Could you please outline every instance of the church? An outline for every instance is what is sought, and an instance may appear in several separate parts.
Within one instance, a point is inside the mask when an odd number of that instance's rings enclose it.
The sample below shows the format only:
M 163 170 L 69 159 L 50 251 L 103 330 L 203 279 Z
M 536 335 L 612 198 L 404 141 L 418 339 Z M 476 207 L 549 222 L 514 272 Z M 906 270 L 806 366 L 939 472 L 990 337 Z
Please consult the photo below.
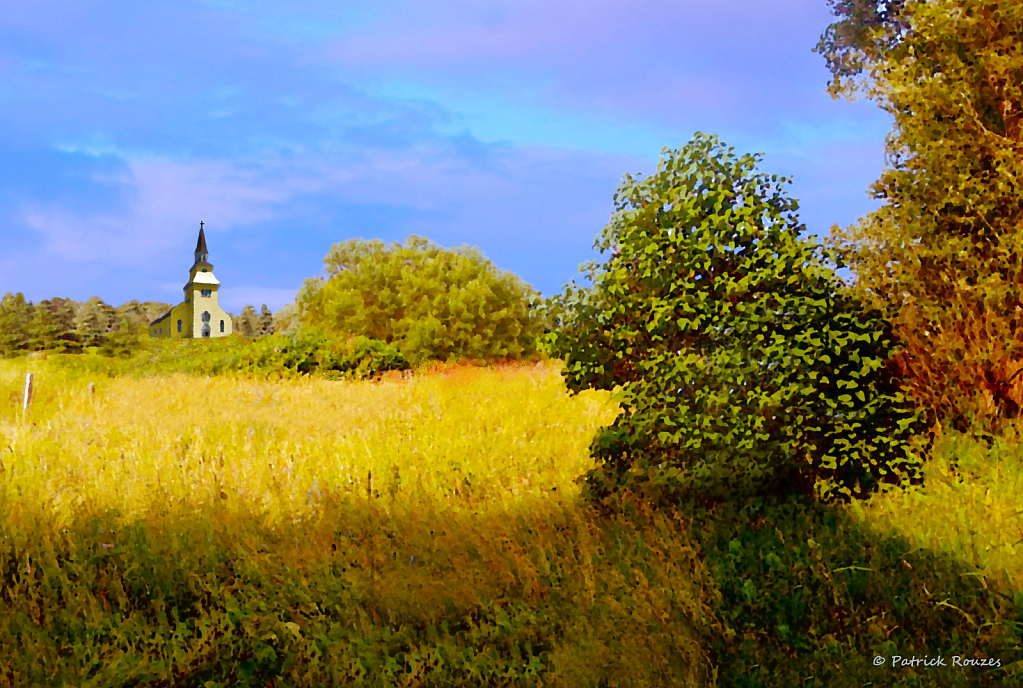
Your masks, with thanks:
M 194 263 L 189 272 L 189 281 L 184 287 L 184 301 L 154 320 L 149 326 L 149 336 L 156 337 L 188 338 L 209 337 L 223 337 L 232 334 L 232 319 L 219 305 L 218 299 L 219 282 L 212 273 L 213 265 L 207 262 L 208 253 L 203 228 L 204 223 L 200 221 L 200 229 L 196 249 L 194 253 Z

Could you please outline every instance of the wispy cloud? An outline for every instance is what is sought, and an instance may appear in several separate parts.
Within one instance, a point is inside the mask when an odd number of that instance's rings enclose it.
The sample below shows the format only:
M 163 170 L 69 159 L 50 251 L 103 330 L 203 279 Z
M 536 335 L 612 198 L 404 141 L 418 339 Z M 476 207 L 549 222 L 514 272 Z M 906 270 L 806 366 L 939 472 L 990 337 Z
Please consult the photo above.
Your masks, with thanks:
M 7 253 L 0 260 L 0 291 L 24 291 L 30 298 L 102 296 L 112 302 L 174 296 L 190 262 L 198 221 L 204 220 L 224 298 L 276 303 L 322 269 L 322 259 L 332 243 L 355 237 L 400 241 L 412 233 L 446 245 L 476 244 L 501 268 L 510 269 L 548 295 L 572 278 L 612 211 L 612 196 L 623 173 L 653 173 L 661 147 L 680 147 L 697 130 L 718 134 L 741 152 L 766 152 L 766 172 L 792 175 L 811 232 L 852 221 L 871 207 L 865 187 L 880 173 L 886 118 L 870 105 L 831 101 L 824 92 L 828 72 L 811 49 L 831 18 L 820 0 L 621 3 L 617 0 L 395 2 L 361 3 L 210 0 L 102 3 L 40 0 L 6 5 L 0 16 L 0 227 Z

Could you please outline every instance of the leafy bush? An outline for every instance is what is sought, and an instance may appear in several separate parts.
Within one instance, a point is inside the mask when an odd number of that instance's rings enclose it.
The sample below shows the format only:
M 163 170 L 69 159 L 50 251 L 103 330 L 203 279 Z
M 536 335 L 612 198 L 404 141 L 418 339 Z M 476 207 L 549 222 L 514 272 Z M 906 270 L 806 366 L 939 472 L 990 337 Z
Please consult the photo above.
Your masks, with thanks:
M 318 355 L 319 367 L 322 372 L 331 371 L 339 375 L 327 375 L 332 378 L 345 377 L 366 378 L 385 371 L 408 369 L 408 363 L 396 346 L 364 336 L 351 337 L 344 343 L 336 339 L 330 347 L 320 351 Z
M 595 288 L 586 291 L 569 284 L 564 294 L 545 303 L 545 319 L 554 325 L 546 340 L 552 353 L 565 359 L 564 373 L 569 390 L 617 388 L 624 414 L 597 435 L 590 449 L 602 463 L 583 477 L 585 495 L 597 501 L 626 490 L 656 498 L 689 496 L 712 503 L 764 495 L 815 495 L 821 499 L 860 496 L 883 482 L 920 481 L 920 459 L 907 442 L 922 425 L 919 414 L 900 392 L 886 362 L 894 347 L 888 323 L 837 288 L 832 271 L 819 265 L 815 246 L 799 239 L 796 202 L 783 194 L 784 178 L 754 173 L 757 156 L 737 158 L 714 137 L 698 134 L 682 150 L 664 151 L 655 176 L 643 181 L 626 176 L 615 197 L 616 211 L 595 247 L 613 254 L 606 263 L 586 266 Z
M 407 361 L 418 363 L 430 359 L 445 359 L 458 356 L 480 360 L 527 357 L 535 352 L 536 329 L 529 316 L 529 305 L 537 293 L 513 274 L 498 270 L 476 248 L 442 249 L 423 238 L 412 236 L 403 245 L 353 239 L 333 246 L 325 261 L 329 278 L 307 280 L 297 298 L 295 319 L 300 326 L 316 326 L 342 339 L 361 336 L 395 345 Z
M 244 371 L 310 374 L 334 371 L 336 375 L 326 375 L 334 379 L 341 377 L 369 377 L 384 371 L 408 368 L 408 363 L 395 346 L 363 336 L 350 338 L 345 341 L 336 338 L 319 328 L 307 327 L 291 334 L 273 334 L 262 337 L 246 346 L 239 362 L 239 368 Z

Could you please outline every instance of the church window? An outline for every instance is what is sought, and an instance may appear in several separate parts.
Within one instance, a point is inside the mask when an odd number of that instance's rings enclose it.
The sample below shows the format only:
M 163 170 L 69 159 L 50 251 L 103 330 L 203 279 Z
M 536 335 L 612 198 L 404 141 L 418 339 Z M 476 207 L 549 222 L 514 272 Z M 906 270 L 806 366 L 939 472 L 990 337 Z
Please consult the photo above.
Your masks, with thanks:
M 204 297 L 210 297 L 212 292 L 212 289 L 202 289 L 200 294 Z
M 201 315 L 202 322 L 207 323 L 209 323 L 211 318 L 210 314 L 207 310 L 207 312 L 203 312 L 202 317 Z
M 225 330 L 225 322 L 224 320 L 220 320 L 220 331 L 222 334 Z
M 182 329 L 182 321 L 180 318 L 177 322 L 177 329 L 178 333 L 181 333 Z

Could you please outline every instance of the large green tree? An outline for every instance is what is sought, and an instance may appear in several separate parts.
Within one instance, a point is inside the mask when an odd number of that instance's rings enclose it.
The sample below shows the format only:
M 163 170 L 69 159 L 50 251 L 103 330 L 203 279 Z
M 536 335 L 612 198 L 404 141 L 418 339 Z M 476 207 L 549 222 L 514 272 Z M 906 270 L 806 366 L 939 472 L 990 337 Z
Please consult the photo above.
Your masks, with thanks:
M 50 350 L 59 352 L 76 353 L 81 349 L 76 332 L 75 319 L 77 305 L 69 299 L 56 298 L 41 301 L 37 306 L 29 330 L 33 350 Z
M 423 238 L 412 236 L 403 245 L 355 239 L 334 245 L 325 259 L 328 278 L 307 280 L 296 299 L 296 317 L 299 325 L 314 325 L 340 337 L 364 336 L 395 344 L 408 361 L 462 357 L 484 360 L 525 357 L 535 352 L 537 326 L 529 316 L 529 305 L 538 293 L 513 274 L 499 270 L 475 248 L 444 249 Z
M 1023 313 L 1023 72 L 1023 5 L 1015 0 L 935 0 L 899 3 L 887 20 L 873 25 L 863 3 L 835 3 L 846 12 L 844 22 L 829 29 L 818 48 L 828 57 L 835 80 L 829 85 L 834 96 L 852 98 L 864 93 L 894 117 L 894 128 L 886 143 L 888 167 L 870 190 L 884 205 L 850 228 L 833 228 L 830 242 L 856 274 L 855 290 L 868 302 L 882 310 L 905 348 L 895 359 L 914 395 L 938 418 L 951 418 L 960 430 L 979 422 L 981 430 L 995 431 L 1004 419 L 1017 417 L 1023 397 L 1023 330 L 1018 326 Z
M 593 289 L 569 288 L 546 304 L 550 353 L 565 359 L 564 373 L 569 390 L 617 389 L 623 411 L 612 426 L 600 430 L 590 449 L 601 464 L 586 476 L 584 494 L 595 502 L 627 490 L 652 496 L 690 496 L 709 502 L 793 494 L 842 499 L 866 494 L 880 483 L 919 479 L 919 458 L 908 445 L 921 420 L 885 364 L 895 347 L 887 322 L 844 291 L 812 243 L 799 239 L 798 204 L 784 193 L 785 178 L 756 173 L 756 156 L 736 157 L 714 137 L 699 134 L 683 149 L 664 152 L 655 175 L 643 180 L 626 175 L 615 197 L 615 214 L 594 247 L 611 258 L 587 266 Z
M 32 337 L 30 331 L 35 309 L 32 303 L 25 300 L 24 295 L 20 292 L 16 294 L 7 293 L 0 301 L 0 355 L 7 356 L 13 355 L 20 351 L 30 350 Z

